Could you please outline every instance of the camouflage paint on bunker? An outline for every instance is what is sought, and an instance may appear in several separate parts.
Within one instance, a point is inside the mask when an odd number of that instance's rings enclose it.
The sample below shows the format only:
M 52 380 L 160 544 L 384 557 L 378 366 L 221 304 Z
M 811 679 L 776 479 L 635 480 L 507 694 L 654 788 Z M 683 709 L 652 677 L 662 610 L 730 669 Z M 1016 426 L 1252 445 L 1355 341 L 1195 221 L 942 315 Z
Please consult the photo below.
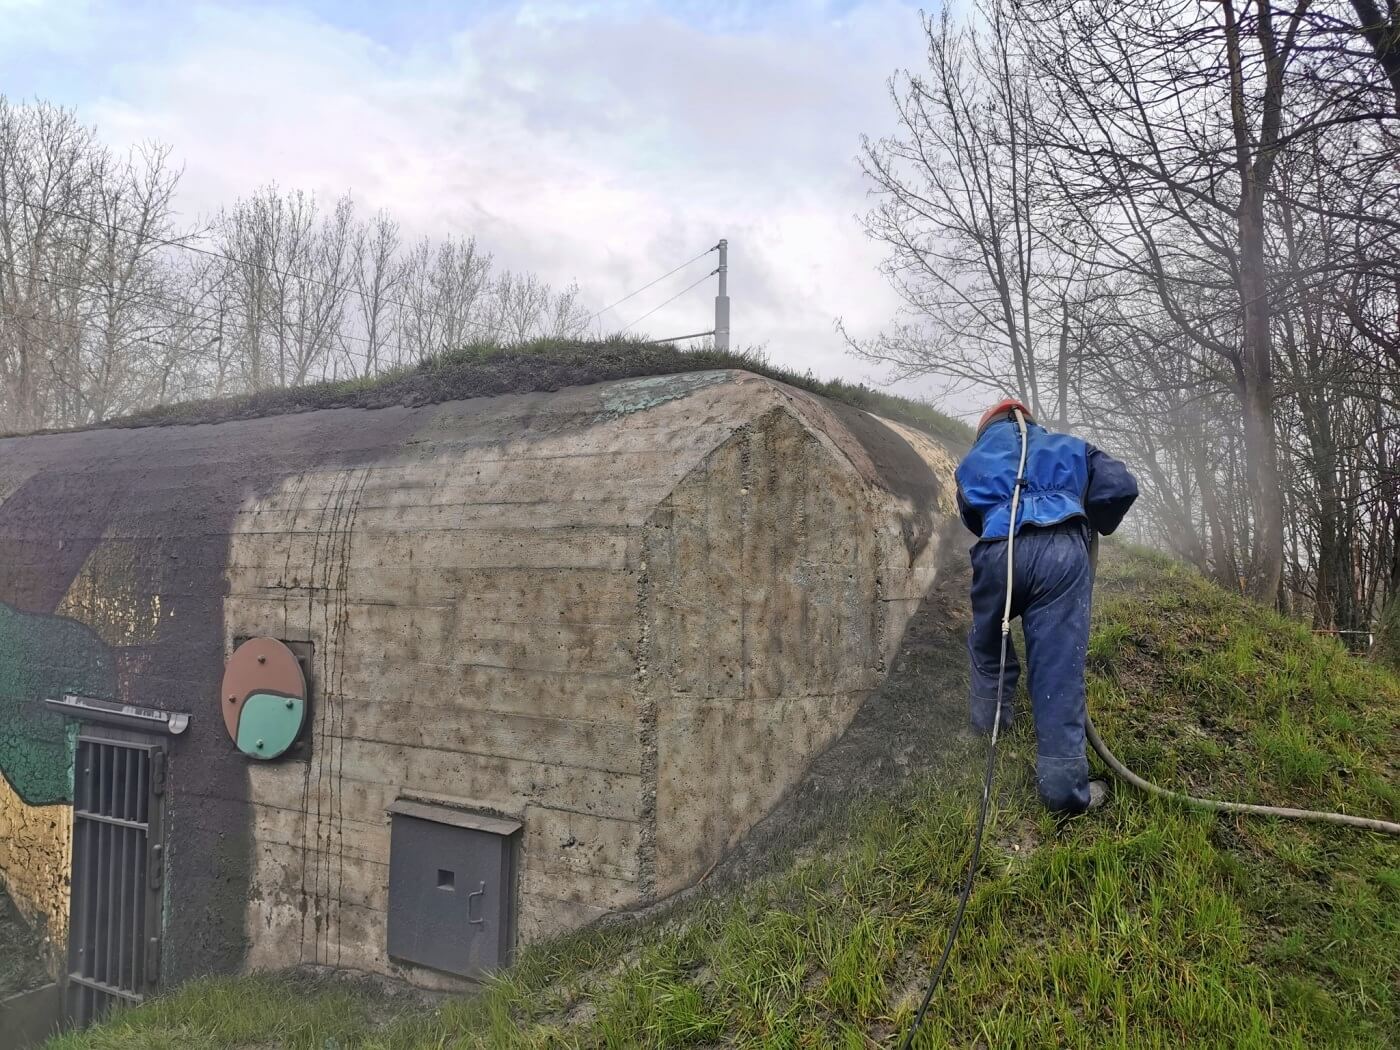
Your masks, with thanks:
M 91 629 L 66 617 L 21 612 L 0 601 L 0 773 L 23 802 L 36 806 L 72 801 L 73 728 L 65 725 L 62 717 L 42 707 L 42 700 L 70 693 L 103 697 L 112 696 L 115 678 L 111 651 Z
M 66 936 L 75 727 L 42 705 L 43 700 L 73 693 L 106 697 L 113 693 L 115 674 L 111 652 L 90 628 L 65 617 L 23 612 L 0 602 L 0 878 L 24 917 L 40 925 L 53 946 L 61 946 Z

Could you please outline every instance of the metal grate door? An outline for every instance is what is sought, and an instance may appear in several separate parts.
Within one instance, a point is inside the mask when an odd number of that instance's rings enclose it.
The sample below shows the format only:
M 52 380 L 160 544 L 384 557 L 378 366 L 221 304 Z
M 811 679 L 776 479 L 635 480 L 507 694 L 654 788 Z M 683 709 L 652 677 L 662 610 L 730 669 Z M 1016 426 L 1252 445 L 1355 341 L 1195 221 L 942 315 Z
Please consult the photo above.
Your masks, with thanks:
M 74 782 L 74 820 L 69 941 L 68 1014 L 73 1023 L 86 1026 L 118 1005 L 139 1003 L 157 984 L 159 965 L 159 938 L 162 877 L 162 800 L 165 783 L 165 752 L 159 743 L 83 734 L 78 738 Z

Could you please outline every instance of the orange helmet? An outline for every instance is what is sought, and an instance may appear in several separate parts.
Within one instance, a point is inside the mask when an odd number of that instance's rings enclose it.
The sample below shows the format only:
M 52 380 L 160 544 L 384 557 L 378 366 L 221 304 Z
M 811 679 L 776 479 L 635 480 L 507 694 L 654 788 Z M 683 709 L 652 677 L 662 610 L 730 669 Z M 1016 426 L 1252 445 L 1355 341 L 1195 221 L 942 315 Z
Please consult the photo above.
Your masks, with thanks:
M 977 431 L 979 435 L 986 426 L 997 417 L 1014 409 L 1020 409 L 1027 422 L 1033 422 L 1031 410 L 1021 401 L 1017 399 L 1004 399 L 994 405 L 985 412 L 979 421 Z

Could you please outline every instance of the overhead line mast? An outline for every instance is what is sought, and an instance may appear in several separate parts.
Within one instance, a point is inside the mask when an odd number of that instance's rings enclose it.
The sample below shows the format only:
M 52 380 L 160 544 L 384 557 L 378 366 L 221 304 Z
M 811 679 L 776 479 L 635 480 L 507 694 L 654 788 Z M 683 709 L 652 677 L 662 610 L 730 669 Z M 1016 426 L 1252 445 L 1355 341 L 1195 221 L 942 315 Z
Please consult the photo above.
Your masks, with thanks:
M 727 291 L 727 239 L 721 239 L 717 245 L 719 256 L 717 271 L 718 275 L 718 289 L 715 301 L 714 345 L 717 350 L 730 350 L 730 306 Z

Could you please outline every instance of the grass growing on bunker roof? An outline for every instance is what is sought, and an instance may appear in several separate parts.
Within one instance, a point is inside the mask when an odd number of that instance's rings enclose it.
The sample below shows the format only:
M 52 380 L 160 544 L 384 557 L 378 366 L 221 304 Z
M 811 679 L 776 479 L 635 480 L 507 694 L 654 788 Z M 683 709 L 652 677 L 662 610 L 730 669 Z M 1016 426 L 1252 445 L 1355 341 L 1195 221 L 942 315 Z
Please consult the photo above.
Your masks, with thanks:
M 826 381 L 771 365 L 761 350 L 688 349 L 669 343 L 650 343 L 633 338 L 616 337 L 594 340 L 541 339 L 513 345 L 473 344 L 376 377 L 264 390 L 253 394 L 165 405 L 101 424 L 122 427 L 217 422 L 331 408 L 415 405 L 506 394 L 546 391 L 606 381 L 717 369 L 742 369 L 920 428 L 935 437 L 963 447 L 972 439 L 971 428 L 927 404 L 838 380 Z
M 1400 1031 L 1400 843 L 1369 832 L 1200 813 L 1118 788 L 1105 810 L 1061 826 L 1034 802 L 1032 740 L 1024 717 L 1002 747 L 997 805 L 968 919 L 920 1047 L 1392 1047 Z M 916 780 L 851 810 L 771 875 L 739 889 L 690 901 L 645 923 L 587 931 L 530 949 L 480 996 L 409 1009 L 335 982 L 310 988 L 276 976 L 203 983 L 52 1045 L 52 1050 L 281 1047 L 410 1050 L 423 1048 L 868 1047 L 896 1045 L 947 928 L 975 814 L 979 751 L 969 742 L 954 778 Z M 1152 779 L 1215 795 L 1400 818 L 1400 679 L 1159 557 L 1109 551 L 1102 566 L 1091 655 L 1090 701 L 1104 736 L 1128 764 Z M 911 659 L 902 673 L 917 677 L 927 669 Z

